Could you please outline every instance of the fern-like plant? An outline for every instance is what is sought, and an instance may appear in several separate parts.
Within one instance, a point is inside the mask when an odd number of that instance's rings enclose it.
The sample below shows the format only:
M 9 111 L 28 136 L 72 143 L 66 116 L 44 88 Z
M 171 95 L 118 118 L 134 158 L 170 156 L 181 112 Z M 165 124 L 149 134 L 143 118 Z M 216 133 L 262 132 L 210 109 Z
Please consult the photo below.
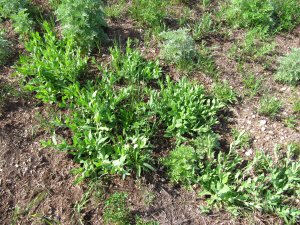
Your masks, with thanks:
M 84 49 L 88 49 L 92 48 L 97 44 L 106 40 L 107 37 L 103 29 L 107 26 L 107 25 L 104 19 L 104 14 L 102 8 L 102 1 L 98 0 L 62 0 L 60 4 L 57 7 L 56 11 L 57 18 L 61 25 L 61 30 L 63 38 L 70 37 L 74 38 L 77 42 L 79 46 L 83 47 Z
M 278 81 L 286 84 L 295 85 L 299 84 L 300 80 L 300 49 L 293 49 L 291 53 L 282 58 L 281 58 L 279 67 L 277 72 L 275 75 L 275 79 Z

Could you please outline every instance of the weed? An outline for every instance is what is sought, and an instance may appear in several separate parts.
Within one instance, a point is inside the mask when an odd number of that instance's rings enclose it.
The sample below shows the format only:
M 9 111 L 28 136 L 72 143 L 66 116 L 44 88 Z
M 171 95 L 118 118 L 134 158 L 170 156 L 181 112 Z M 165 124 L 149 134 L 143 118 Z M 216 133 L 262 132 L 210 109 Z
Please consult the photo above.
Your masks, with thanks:
M 276 32 L 283 30 L 289 30 L 293 29 L 296 25 L 300 23 L 300 8 L 299 1 L 297 0 L 279 1 L 281 0 L 254 0 L 250 1 L 244 0 L 228 0 L 223 8 L 225 16 L 227 22 L 234 26 L 250 28 L 257 27 L 266 27 L 268 30 Z
M 249 148 L 251 143 L 251 135 L 248 133 L 244 131 L 240 131 L 237 129 L 233 129 L 232 131 L 232 135 L 235 145 L 235 147 L 240 148 Z
M 185 146 L 180 148 L 188 150 L 188 155 L 193 154 L 185 162 L 186 151 L 181 151 L 174 149 L 167 158 L 169 175 L 172 177 L 174 170 L 180 172 L 180 180 L 184 182 L 189 181 L 189 183 L 194 185 L 198 184 L 201 189 L 198 195 L 205 197 L 207 205 L 201 209 L 207 212 L 214 208 L 225 209 L 235 215 L 239 215 L 241 210 L 261 211 L 268 213 L 274 213 L 281 217 L 288 223 L 295 223 L 300 214 L 300 210 L 297 207 L 296 199 L 299 198 L 299 191 L 300 186 L 299 179 L 299 173 L 300 164 L 298 160 L 297 149 L 296 145 L 288 145 L 286 155 L 276 149 L 273 151 L 276 156 L 276 162 L 261 151 L 257 151 L 252 161 L 244 161 L 236 150 L 243 142 L 242 133 L 239 133 L 238 137 L 230 146 L 229 153 L 209 151 L 208 148 L 203 148 L 199 151 L 197 146 Z M 173 151 L 177 152 L 176 157 L 173 157 Z M 188 166 L 189 170 L 180 170 Z M 177 168 L 177 163 L 184 165 Z M 192 171 L 194 172 L 185 174 L 186 171 Z
M 62 32 L 63 38 L 73 38 L 80 46 L 86 50 L 90 49 L 94 47 L 100 42 L 106 41 L 107 37 L 103 29 L 107 26 L 104 18 L 104 14 L 102 10 L 102 1 L 96 0 L 62 0 L 58 6 L 55 12 L 57 18 L 61 25 Z
M 36 97 L 45 102 L 53 103 L 58 101 L 62 94 L 63 90 L 71 84 L 77 81 L 79 77 L 85 70 L 87 63 L 87 58 L 82 58 L 80 49 L 75 47 L 73 39 L 58 40 L 49 24 L 45 22 L 43 28 L 45 32 L 42 38 L 38 32 L 32 34 L 30 40 L 25 45 L 26 50 L 31 54 L 29 55 L 21 56 L 17 71 L 27 79 L 29 79 L 25 87 L 28 90 L 36 92 Z
M 168 174 L 170 178 L 171 181 L 175 183 L 181 183 L 185 185 L 189 185 L 193 183 L 195 183 L 196 179 L 197 167 L 197 162 L 198 158 L 196 153 L 194 149 L 192 147 L 188 146 L 182 146 L 184 145 L 177 147 L 173 150 L 170 153 L 168 157 L 163 160 L 163 164 L 168 168 Z
M 234 91 L 232 87 L 227 83 L 229 82 L 224 81 L 223 82 L 215 83 L 213 87 L 213 92 L 214 96 L 222 102 L 226 104 L 228 103 L 232 103 L 231 104 L 237 101 L 237 95 Z
M 9 18 L 12 15 L 18 13 L 19 10 L 26 9 L 28 6 L 29 2 L 26 0 L 2 0 L 0 3 L 0 16 L 5 18 Z
M 151 220 L 150 221 L 146 221 L 140 217 L 138 216 L 136 216 L 135 219 L 136 223 L 134 224 L 139 225 L 159 225 L 159 223 L 155 221 Z
M 104 11 L 105 14 L 108 18 L 117 19 L 121 17 L 125 14 L 127 9 L 126 6 L 126 2 L 125 0 L 121 0 L 116 3 L 113 4 L 109 3 L 105 6 Z
M 194 39 L 195 40 L 199 41 L 200 40 L 207 36 L 211 35 L 215 30 L 215 25 L 211 13 L 204 13 L 202 17 L 194 26 L 192 35 Z
M 160 33 L 160 37 L 164 40 L 162 41 L 160 54 L 161 58 L 168 62 L 177 66 L 181 69 L 185 69 L 193 67 L 198 58 L 198 55 L 196 47 L 193 39 L 189 34 L 187 30 L 188 29 L 179 29 L 179 30 Z
M 105 206 L 103 216 L 105 225 L 106 224 L 111 224 L 122 225 L 129 224 L 129 213 L 126 202 L 127 198 L 127 194 L 119 192 L 117 192 L 113 194 L 105 201 Z
M 280 64 L 277 72 L 275 75 L 275 79 L 280 82 L 291 85 L 295 85 L 299 84 L 300 80 L 300 49 L 293 49 L 291 53 L 280 59 Z
M 284 124 L 288 127 L 294 129 L 295 129 L 297 125 L 298 117 L 296 115 L 292 115 L 287 117 L 284 119 Z
M 243 78 L 243 83 L 246 90 L 245 91 L 245 95 L 247 95 L 251 97 L 253 97 L 260 93 L 262 86 L 263 79 L 262 78 L 258 78 L 252 73 L 248 74 L 245 74 Z
M 282 107 L 282 105 L 281 101 L 274 97 L 268 96 L 263 96 L 259 103 L 259 107 L 258 111 L 261 115 L 273 117 L 276 117 L 280 111 Z
M 166 127 L 166 136 L 172 137 L 176 137 L 178 142 L 185 140 L 185 136 L 194 136 L 201 133 L 209 131 L 214 124 L 218 123 L 216 115 L 217 111 L 224 105 L 216 99 L 209 99 L 206 95 L 203 87 L 193 83 L 188 82 L 186 78 L 181 79 L 178 83 L 173 83 L 168 76 L 166 80 L 166 85 L 160 84 L 161 88 L 160 92 L 155 92 L 151 98 L 156 99 L 156 104 L 153 108 L 159 116 L 161 120 Z
M 165 9 L 166 5 L 166 1 L 156 0 L 133 0 L 131 8 L 129 9 L 130 13 L 134 19 L 136 19 L 139 23 L 144 24 L 152 28 L 162 27 L 161 26 L 162 23 L 163 25 L 163 20 L 166 14 L 166 10 Z
M 259 28 L 254 28 L 250 30 L 247 32 L 243 41 L 236 44 L 233 44 L 230 50 L 229 54 L 234 56 L 240 60 L 242 58 L 246 59 L 250 57 L 251 59 L 258 60 L 264 59 L 264 57 L 271 53 L 274 49 L 275 48 L 275 44 L 274 42 L 270 42 L 268 34 L 266 28 L 262 28 L 258 27 Z
M 300 114 L 300 99 L 296 99 L 293 101 L 293 105 L 292 108 L 294 113 L 299 114 Z
M 12 21 L 13 21 L 13 25 L 15 32 L 17 32 L 19 34 L 24 35 L 28 34 L 33 31 L 33 27 L 34 25 L 33 20 L 31 20 L 27 9 L 21 9 L 23 10 L 19 10 L 17 14 L 13 14 L 11 17 Z
M 9 40 L 7 40 L 5 36 L 5 32 L 1 30 L 0 31 L 0 66 L 5 64 L 7 61 L 10 55 L 10 48 L 11 44 Z
M 13 22 L 13 26 L 16 32 L 22 36 L 26 36 L 27 35 L 31 32 L 34 25 L 34 23 L 30 15 L 29 10 L 31 7 L 30 2 L 26 0 L 2 0 L 0 3 L 0 16 L 2 17 L 11 19 Z

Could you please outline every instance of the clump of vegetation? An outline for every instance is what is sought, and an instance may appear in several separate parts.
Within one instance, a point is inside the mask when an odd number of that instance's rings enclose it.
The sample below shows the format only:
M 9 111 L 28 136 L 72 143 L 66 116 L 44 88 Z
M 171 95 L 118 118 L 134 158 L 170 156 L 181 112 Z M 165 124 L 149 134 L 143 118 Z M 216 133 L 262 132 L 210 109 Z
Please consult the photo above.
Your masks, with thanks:
M 159 35 L 163 40 L 160 53 L 161 58 L 168 62 L 177 66 L 182 69 L 192 68 L 197 62 L 198 58 L 198 54 L 195 43 L 192 37 L 188 33 L 187 29 L 179 29 L 175 31 L 163 32 Z
M 274 50 L 275 46 L 274 42 L 270 42 L 269 40 L 269 36 L 266 28 L 262 28 L 258 27 L 259 28 L 254 28 L 248 31 L 245 36 L 244 40 L 233 44 L 230 50 L 230 54 L 234 56 L 239 59 L 244 58 L 244 59 L 248 59 L 261 60 L 262 59 L 269 54 Z
M 142 24 L 145 24 L 152 28 L 162 27 L 160 26 L 163 24 L 163 20 L 166 14 L 166 10 L 165 9 L 166 5 L 166 1 L 156 0 L 133 0 L 131 8 L 129 9 L 132 16 L 135 19 Z
M 237 101 L 237 95 L 234 91 L 232 87 L 227 83 L 229 82 L 224 81 L 223 82 L 215 83 L 213 87 L 213 93 L 217 99 L 221 100 L 220 101 L 225 103 L 225 104 L 229 103 L 233 103 Z
M 169 156 L 163 160 L 163 164 L 168 168 L 169 168 L 168 173 L 170 180 L 175 183 L 181 183 L 187 185 L 191 185 L 191 184 L 196 182 L 196 178 L 197 178 L 196 174 L 198 169 L 198 157 L 196 153 L 195 149 L 190 146 L 186 146 L 182 145 L 183 146 L 179 146 L 170 152 Z
M 282 102 L 275 97 L 269 96 L 263 96 L 259 103 L 259 107 L 258 111 L 261 115 L 273 117 L 276 117 L 280 111 L 282 107 Z
M 11 19 L 13 23 L 13 26 L 16 32 L 22 36 L 27 35 L 33 30 L 34 23 L 32 19 L 30 14 L 29 9 L 31 9 L 30 2 L 26 0 L 2 0 L 0 3 L 0 17 L 5 17 L 3 18 Z
M 55 11 L 57 18 L 61 25 L 61 31 L 64 38 L 73 38 L 78 44 L 80 46 L 85 49 L 89 49 L 92 48 L 101 42 L 106 41 L 107 37 L 103 29 L 107 26 L 104 18 L 104 14 L 102 8 L 102 1 L 96 0 L 62 0 Z
M 300 23 L 300 5 L 298 0 L 290 0 L 286 1 L 276 0 L 254 0 L 250 1 L 246 0 L 228 0 L 224 10 L 226 19 L 229 23 L 235 26 L 242 27 L 250 28 L 259 27 L 267 27 L 271 31 L 291 30 L 298 24 Z
M 0 65 L 2 65 L 6 63 L 10 54 L 10 44 L 9 40 L 7 40 L 5 36 L 5 32 L 1 30 L 0 31 Z
M 160 84 L 161 88 L 160 92 L 155 92 L 152 98 L 156 100 L 156 105 L 153 107 L 162 122 L 166 127 L 166 136 L 171 137 L 175 136 L 178 142 L 185 140 L 187 136 L 194 136 L 205 132 L 210 131 L 211 127 L 218 122 L 216 114 L 224 105 L 215 99 L 210 99 L 205 95 L 205 91 L 203 87 L 195 83 L 188 82 L 187 78 L 183 78 L 177 83 L 173 83 L 168 76 L 166 80 L 166 86 L 162 83 Z
M 215 29 L 215 24 L 211 13 L 205 13 L 201 18 L 199 21 L 198 20 L 194 26 L 193 32 L 192 34 L 194 39 L 198 41 L 207 36 L 208 36 L 214 32 L 216 28 Z
M 275 79 L 280 82 L 291 85 L 295 85 L 299 84 L 300 80 L 300 49 L 293 49 L 291 53 L 282 58 L 281 58 L 279 67 L 277 72 L 275 75 Z
M 25 86 L 27 90 L 36 92 L 36 97 L 46 102 L 55 103 L 59 101 L 64 91 L 70 85 L 76 82 L 85 69 L 87 64 L 87 58 L 81 56 L 81 52 L 79 48 L 75 47 L 75 42 L 71 39 L 60 40 L 56 38 L 55 34 L 52 30 L 51 26 L 46 22 L 43 24 L 44 32 L 43 38 L 38 32 L 32 34 L 30 40 L 25 45 L 26 50 L 31 54 L 29 55 L 24 55 L 20 57 L 19 67 L 17 67 L 17 71 L 30 81 Z
M 104 223 L 107 224 L 111 224 L 120 225 L 129 224 L 129 211 L 127 207 L 126 201 L 128 195 L 125 193 L 119 192 L 117 192 L 113 194 L 105 201 L 104 214 L 103 212 Z
M 104 12 L 105 14 L 108 18 L 117 19 L 119 18 L 127 12 L 126 10 L 127 10 L 126 4 L 127 4 L 125 0 L 120 0 L 120 1 L 113 3 L 107 2 L 106 6 L 105 4 Z
M 262 78 L 258 78 L 252 73 L 247 73 L 249 74 L 244 74 L 243 79 L 243 83 L 246 90 L 245 91 L 245 95 L 247 95 L 251 97 L 253 97 L 258 94 L 259 94 L 262 88 L 262 83 L 263 79 Z
M 238 153 L 236 149 L 245 142 L 241 139 L 242 133 L 239 133 L 237 137 L 230 147 L 228 154 L 221 151 L 217 153 L 213 150 L 217 147 L 215 138 L 213 138 L 209 148 L 200 148 L 196 145 L 192 146 L 181 146 L 172 151 L 165 161 L 171 181 L 186 184 L 198 185 L 201 189 L 200 196 L 205 196 L 208 205 L 202 208 L 205 212 L 215 208 L 224 208 L 237 216 L 241 209 L 255 211 L 257 210 L 269 213 L 275 213 L 291 223 L 295 222 L 300 214 L 300 211 L 296 205 L 295 199 L 299 198 L 299 192 L 300 184 L 298 178 L 300 174 L 299 170 L 300 164 L 298 160 L 299 154 L 297 155 L 294 147 L 289 144 L 286 155 L 276 152 L 277 159 L 274 161 L 268 156 L 261 151 L 257 151 L 252 161 L 245 161 Z M 201 139 L 202 145 L 206 143 Z

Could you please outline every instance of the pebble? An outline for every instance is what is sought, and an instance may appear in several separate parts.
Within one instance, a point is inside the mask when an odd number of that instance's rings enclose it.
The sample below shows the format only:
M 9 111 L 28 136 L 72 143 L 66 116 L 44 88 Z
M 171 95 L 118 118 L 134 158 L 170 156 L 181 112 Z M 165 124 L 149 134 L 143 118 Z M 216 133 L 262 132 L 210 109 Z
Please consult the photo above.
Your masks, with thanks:
M 266 129 L 267 128 L 263 127 L 262 126 L 261 131 L 265 131 Z
M 267 121 L 265 120 L 261 120 L 260 122 L 260 126 L 263 126 L 267 124 Z

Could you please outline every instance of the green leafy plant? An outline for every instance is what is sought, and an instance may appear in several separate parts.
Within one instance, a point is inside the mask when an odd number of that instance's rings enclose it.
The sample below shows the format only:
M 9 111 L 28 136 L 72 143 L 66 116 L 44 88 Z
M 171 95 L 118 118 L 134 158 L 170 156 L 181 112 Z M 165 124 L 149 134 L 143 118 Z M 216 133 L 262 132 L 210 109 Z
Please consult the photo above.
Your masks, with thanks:
M 215 30 L 215 23 L 212 17 L 212 14 L 210 13 L 205 13 L 201 18 L 194 26 L 193 32 L 192 35 L 194 39 L 198 41 L 207 36 L 211 35 Z
M 23 10 L 19 10 L 17 14 L 10 15 L 13 22 L 13 26 L 16 33 L 17 32 L 19 34 L 24 35 L 28 34 L 33 31 L 34 23 L 32 19 L 31 19 L 27 9 L 21 9 Z
M 128 195 L 124 193 L 120 192 L 117 192 L 113 194 L 105 201 L 104 213 L 103 214 L 104 222 L 105 224 L 109 224 L 122 225 L 129 224 L 129 211 L 127 207 L 126 201 Z
M 139 23 L 148 25 L 149 27 L 154 28 L 161 27 L 161 24 L 163 24 L 163 20 L 166 14 L 165 7 L 166 7 L 166 3 L 165 1 L 157 0 L 133 0 L 131 8 L 129 9 L 131 14 L 133 18 L 137 20 Z
M 294 113 L 299 114 L 300 114 L 300 100 L 299 99 L 295 99 L 293 102 L 292 109 Z
M 240 60 L 241 58 L 244 59 L 249 59 L 260 60 L 260 61 L 273 51 L 275 47 L 275 43 L 270 41 L 269 35 L 267 34 L 268 30 L 265 28 L 257 27 L 248 31 L 245 36 L 243 40 L 233 44 L 230 50 L 230 54 Z
M 253 97 L 260 93 L 260 92 L 262 88 L 262 84 L 263 80 L 262 78 L 258 78 L 252 73 L 248 74 L 245 74 L 243 77 L 243 83 L 246 90 L 245 91 L 245 95 L 249 95 L 247 96 Z
M 104 18 L 104 14 L 102 8 L 102 1 L 96 0 L 62 0 L 58 6 L 55 12 L 57 18 L 61 25 L 61 31 L 64 38 L 73 38 L 78 44 L 80 46 L 85 49 L 89 49 L 94 47 L 100 42 L 106 41 L 107 37 L 103 29 L 107 26 Z
M 219 109 L 223 107 L 223 104 L 216 99 L 211 99 L 205 95 L 204 88 L 194 83 L 188 82 L 186 78 L 181 79 L 178 83 L 173 83 L 168 76 L 166 80 L 166 86 L 162 83 L 160 84 L 161 88 L 160 92 L 154 92 L 152 98 L 157 100 L 153 108 L 159 116 L 161 120 L 166 127 L 166 136 L 170 137 L 175 136 L 178 142 L 185 140 L 185 135 L 192 136 L 205 132 L 210 131 L 211 127 L 218 122 L 216 115 Z
M 182 146 L 184 145 L 177 147 L 173 150 L 170 153 L 163 161 L 164 167 L 165 165 L 168 169 L 168 174 L 170 178 L 171 181 L 175 183 L 181 183 L 187 185 L 189 185 L 195 182 L 197 177 L 196 176 L 198 165 L 197 166 L 198 158 L 195 149 L 190 146 Z
M 80 75 L 84 72 L 87 64 L 87 58 L 81 56 L 81 52 L 79 48 L 75 47 L 75 42 L 71 39 L 60 40 L 56 38 L 55 34 L 52 30 L 51 26 L 46 22 L 44 21 L 43 28 L 45 32 L 43 37 L 38 33 L 32 33 L 30 40 L 25 45 L 26 50 L 31 54 L 29 55 L 24 55 L 20 57 L 19 65 L 17 67 L 17 71 L 29 80 L 26 84 L 25 89 L 36 92 L 36 97 L 43 101 L 52 103 L 57 102 L 62 95 L 64 89 L 78 80 Z
M 258 112 L 262 115 L 273 117 L 276 117 L 280 111 L 282 107 L 282 105 L 281 101 L 274 97 L 270 96 L 263 96 L 259 103 L 259 107 Z
M 224 81 L 223 82 L 215 83 L 213 87 L 213 93 L 216 98 L 222 102 L 226 104 L 229 103 L 233 103 L 237 101 L 237 95 L 234 91 L 232 87 L 227 83 L 229 82 Z
M 180 68 L 183 69 L 189 68 L 193 66 L 197 63 L 198 57 L 196 46 L 193 39 L 189 34 L 187 30 L 188 29 L 179 29 L 175 31 L 163 32 L 160 35 L 163 41 L 161 44 L 161 49 L 160 54 L 161 58 L 172 64 L 174 64 Z
M 294 129 L 296 128 L 297 124 L 297 118 L 299 118 L 295 115 L 291 115 L 287 117 L 284 119 L 284 124 L 288 127 Z
M 241 211 L 260 211 L 266 213 L 274 213 L 285 220 L 288 223 L 295 223 L 300 214 L 300 210 L 297 207 L 297 200 L 300 194 L 299 170 L 300 166 L 299 159 L 299 150 L 296 145 L 288 144 L 286 154 L 282 151 L 274 150 L 275 160 L 261 151 L 257 151 L 252 161 L 246 161 L 238 154 L 237 150 L 243 142 L 243 133 L 240 132 L 230 146 L 229 152 L 225 153 L 222 151 L 216 152 L 217 148 L 218 139 L 213 136 L 209 138 L 213 142 L 204 142 L 203 137 L 196 143 L 201 143 L 201 147 L 194 145 L 180 147 L 182 152 L 177 149 L 171 151 L 169 156 L 166 158 L 168 173 L 173 180 L 173 174 L 178 181 L 185 183 L 187 181 L 193 185 L 199 185 L 200 190 L 199 197 L 205 197 L 207 205 L 202 207 L 202 210 L 208 212 L 213 209 L 225 209 L 235 215 L 239 215 Z M 209 148 L 203 148 L 204 143 L 211 143 Z M 186 159 L 186 151 L 181 149 L 187 149 L 188 155 Z M 182 165 L 180 168 L 177 164 Z
M 277 72 L 275 75 L 275 79 L 280 82 L 291 85 L 295 85 L 299 84 L 300 80 L 300 49 L 293 49 L 291 53 L 280 59 L 280 64 Z
M 155 115 L 152 111 L 149 98 L 150 92 L 146 86 L 160 77 L 160 69 L 158 63 L 147 62 L 142 58 L 139 52 L 131 49 L 129 40 L 125 53 L 118 47 L 111 48 L 112 61 L 107 68 L 100 68 L 102 75 L 101 79 L 94 82 L 88 82 L 82 87 L 76 82 L 66 87 L 63 93 L 61 105 L 70 108 L 71 114 L 58 119 L 57 126 L 68 128 L 72 131 L 72 145 L 68 144 L 66 140 L 61 140 L 60 135 L 54 135 L 52 142 L 57 148 L 64 150 L 75 149 L 74 151 L 70 151 L 76 161 L 83 165 L 77 172 L 82 174 L 81 179 L 95 175 L 115 174 L 119 174 L 123 176 L 134 174 L 141 176 L 142 171 L 155 170 L 150 164 L 152 160 L 150 153 L 150 138 L 155 131 L 157 122 L 151 118 Z
M 251 143 L 251 136 L 248 132 L 242 131 L 237 130 L 239 129 L 233 129 L 232 131 L 232 135 L 235 145 L 235 147 L 240 148 L 249 148 Z
M 10 45 L 11 45 L 10 41 L 6 39 L 5 34 L 5 32 L 1 30 L 0 31 L 0 65 L 2 65 L 6 63 L 10 55 Z
M 32 19 L 32 15 L 30 15 L 29 9 L 31 9 L 31 6 L 29 1 L 25 0 L 11 0 L 13 1 L 6 0 L 2 0 L 0 3 L 0 16 L 6 18 L 11 19 L 13 22 L 13 26 L 16 32 L 22 36 L 27 35 L 31 32 L 32 32 L 34 25 L 34 23 Z
M 104 11 L 105 14 L 108 18 L 117 19 L 119 18 L 127 12 L 127 8 L 126 1 L 124 0 L 120 0 L 120 1 L 112 3 L 109 2 L 109 0 L 105 6 Z
M 300 23 L 300 6 L 298 0 L 289 0 L 285 1 L 275 0 L 254 0 L 250 1 L 244 0 L 228 0 L 223 8 L 227 22 L 235 26 L 250 28 L 261 26 L 262 27 L 266 27 L 270 30 L 275 31 L 288 30 L 293 29 L 296 25 Z

